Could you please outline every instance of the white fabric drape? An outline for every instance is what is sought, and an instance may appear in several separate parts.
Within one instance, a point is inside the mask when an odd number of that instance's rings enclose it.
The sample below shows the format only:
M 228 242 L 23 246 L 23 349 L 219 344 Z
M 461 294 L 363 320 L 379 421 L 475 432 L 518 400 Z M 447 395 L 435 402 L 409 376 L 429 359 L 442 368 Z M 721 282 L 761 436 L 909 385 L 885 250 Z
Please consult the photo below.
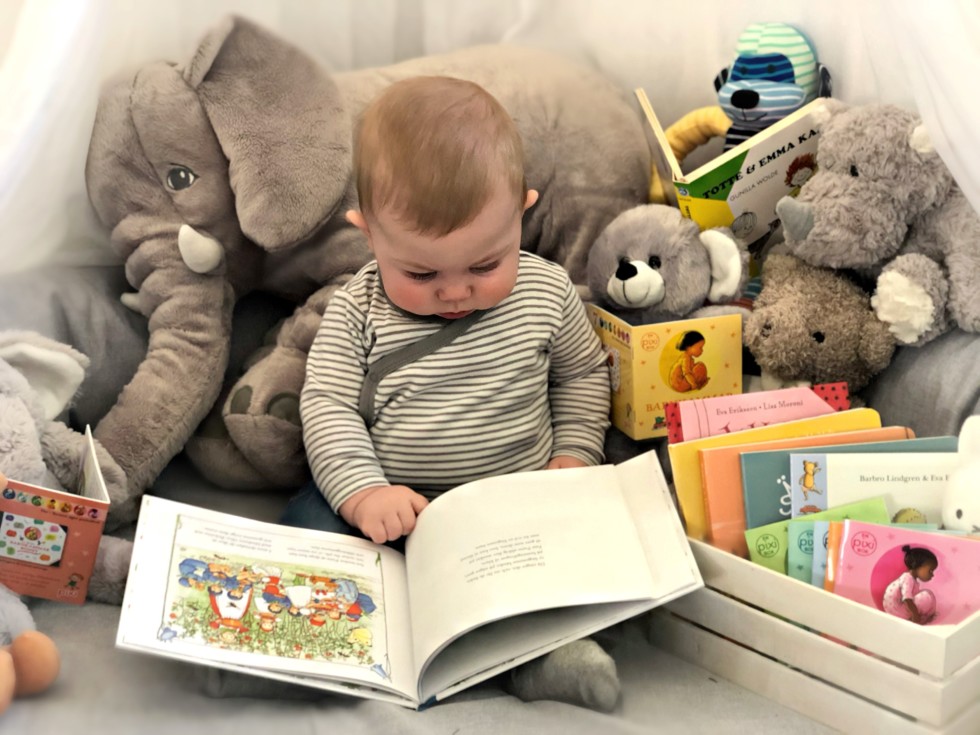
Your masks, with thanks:
M 189 57 L 202 33 L 228 12 L 241 13 L 284 35 L 333 70 L 378 65 L 483 42 L 509 41 L 557 49 L 596 65 L 625 87 L 644 86 L 666 125 L 694 107 L 714 103 L 712 78 L 728 62 L 739 30 L 752 21 L 777 20 L 796 24 L 812 38 L 820 59 L 833 73 L 836 97 L 852 103 L 883 101 L 919 109 L 939 152 L 976 208 L 980 210 L 980 101 L 970 85 L 980 78 L 980 12 L 977 0 L 889 1 L 826 0 L 820 3 L 798 0 L 757 0 L 751 4 L 704 0 L 695 5 L 634 0 L 359 0 L 231 0 L 144 2 L 125 0 L 4 0 L 0 5 L 0 271 L 14 271 L 45 262 L 90 263 L 113 262 L 104 232 L 92 216 L 85 193 L 83 167 L 100 85 L 107 77 L 158 58 L 181 60 Z

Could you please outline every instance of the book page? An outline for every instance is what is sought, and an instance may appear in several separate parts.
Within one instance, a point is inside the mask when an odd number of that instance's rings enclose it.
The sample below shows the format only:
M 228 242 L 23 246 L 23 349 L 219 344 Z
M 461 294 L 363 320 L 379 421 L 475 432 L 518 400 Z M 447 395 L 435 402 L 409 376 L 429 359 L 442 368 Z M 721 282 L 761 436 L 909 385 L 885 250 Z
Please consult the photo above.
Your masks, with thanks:
M 403 555 L 361 539 L 253 521 L 145 495 L 139 519 L 132 563 L 120 620 L 117 645 L 239 670 L 318 677 L 400 693 L 413 699 L 415 690 Z
M 609 466 L 521 473 L 482 480 L 454 489 L 428 505 L 408 541 L 407 562 L 416 660 L 422 666 L 450 640 L 481 625 L 520 614 L 552 608 L 639 600 L 655 596 L 659 588 L 623 492 L 618 468 Z
M 650 590 L 644 597 L 623 602 L 609 602 L 573 607 L 555 607 L 498 620 L 459 637 L 437 655 L 422 677 L 420 697 L 423 701 L 436 694 L 441 698 L 516 665 L 664 603 L 701 586 L 701 576 L 675 510 L 655 450 L 613 467 L 622 496 L 637 533 L 650 581 Z M 582 544 L 602 568 L 618 567 L 616 549 L 598 544 L 594 533 L 590 533 L 588 543 Z M 497 587 L 505 585 L 505 576 Z

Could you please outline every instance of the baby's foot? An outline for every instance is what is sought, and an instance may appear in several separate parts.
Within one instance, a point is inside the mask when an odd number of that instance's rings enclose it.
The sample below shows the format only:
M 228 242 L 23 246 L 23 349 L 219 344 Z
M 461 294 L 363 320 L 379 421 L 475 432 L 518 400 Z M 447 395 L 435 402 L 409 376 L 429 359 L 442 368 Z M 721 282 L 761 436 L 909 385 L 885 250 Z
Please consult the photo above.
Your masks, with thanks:
M 544 656 L 529 662 L 511 671 L 506 684 L 507 691 L 525 701 L 554 700 L 586 707 L 607 713 L 615 707 L 620 695 L 620 685 L 614 660 L 592 639 L 583 639 L 567 644 Z

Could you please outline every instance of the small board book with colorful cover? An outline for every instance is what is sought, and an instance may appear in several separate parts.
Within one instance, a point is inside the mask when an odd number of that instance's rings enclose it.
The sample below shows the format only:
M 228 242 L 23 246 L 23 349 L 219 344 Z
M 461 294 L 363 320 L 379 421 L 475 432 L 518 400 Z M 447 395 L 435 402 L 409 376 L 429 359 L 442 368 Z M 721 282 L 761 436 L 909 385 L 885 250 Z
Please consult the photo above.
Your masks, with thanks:
M 0 582 L 19 594 L 77 604 L 84 604 L 110 504 L 109 495 L 99 466 L 91 431 L 86 427 L 86 450 L 82 457 L 82 485 L 78 494 L 32 485 L 9 478 L 7 487 L 0 495 Z
M 960 461 L 955 451 L 937 452 L 896 452 L 822 453 L 803 450 L 790 455 L 791 510 L 793 517 L 817 512 L 840 505 L 875 496 L 884 496 L 894 522 L 940 523 L 942 515 L 942 498 L 950 475 Z
M 587 307 L 590 320 L 608 354 L 612 391 L 611 422 L 631 439 L 638 440 L 664 436 L 668 433 L 664 407 L 667 402 L 742 393 L 742 320 L 737 314 L 665 322 L 634 326 L 596 305 L 590 303 Z
M 980 585 L 977 577 L 980 566 L 980 540 L 967 536 L 957 536 L 905 528 L 900 525 L 883 526 L 850 519 L 842 524 L 837 568 L 833 584 L 833 593 L 899 617 L 930 625 L 955 625 L 980 611 Z
M 417 708 L 443 698 L 554 649 L 700 588 L 704 584 L 673 505 L 655 450 L 618 464 L 494 476 L 461 485 L 431 501 L 406 542 L 405 553 L 356 537 L 255 521 L 147 495 L 143 498 L 116 639 L 117 647 Z
M 807 578 L 812 585 L 823 588 L 826 576 L 830 521 L 822 520 L 811 520 L 806 516 L 790 520 L 789 527 L 790 537 L 787 560 L 787 571 L 790 576 L 795 576 L 800 573 L 798 569 L 794 575 L 794 565 L 803 557 L 795 551 L 793 541 L 794 531 L 798 526 L 797 535 L 806 533 L 808 528 L 812 536 L 812 543 L 804 539 L 800 545 L 799 551 L 804 553 L 808 546 L 811 552 L 811 568 Z M 937 524 L 910 524 L 901 524 L 903 528 L 935 532 L 939 529 Z
M 695 399 L 678 402 L 670 402 L 665 405 L 669 443 L 688 440 L 826 414 L 851 408 L 846 382 L 805 387 L 794 387 L 772 390 L 756 391 L 737 395 Z
M 791 519 L 745 531 L 750 560 L 773 571 L 783 574 L 787 574 L 787 561 L 789 534 Z M 812 515 L 809 520 L 835 520 L 858 519 L 876 523 L 886 523 L 890 519 L 884 498 L 878 497 L 836 507 Z
M 858 408 L 820 416 L 691 440 L 668 445 L 676 497 L 685 522 L 688 535 L 699 540 L 706 540 L 709 532 L 701 468 L 701 451 L 714 448 L 758 443 L 778 439 L 810 436 L 881 427 L 880 415 L 871 408 Z
M 811 573 L 810 581 L 812 586 L 823 588 L 826 574 L 827 562 L 829 529 L 830 521 L 822 520 L 812 520 L 813 546 Z
M 796 196 L 801 186 L 817 169 L 816 153 L 820 127 L 815 120 L 824 105 L 824 98 L 818 98 L 693 171 L 685 174 L 668 143 L 663 129 L 644 90 L 636 88 L 635 93 L 652 131 L 657 148 L 652 155 L 664 182 L 672 180 L 682 214 L 696 222 L 702 230 L 720 226 L 729 226 L 741 241 L 751 244 L 775 232 L 780 222 L 774 206 L 784 196 Z
M 956 451 L 957 439 L 951 436 L 915 438 L 912 430 L 904 427 L 882 427 L 880 437 L 872 433 L 831 435 L 812 441 L 785 443 L 783 447 L 740 453 L 742 483 L 747 527 L 751 528 L 791 517 L 792 475 L 790 471 L 790 455 L 795 452 L 830 453 L 941 452 Z
M 912 431 L 901 427 L 874 427 L 857 431 L 773 440 L 752 444 L 701 450 L 701 466 L 706 512 L 709 529 L 709 543 L 744 557 L 747 553 L 744 534 L 745 529 L 791 517 L 789 495 L 777 481 L 760 492 L 747 493 L 740 460 L 748 451 L 782 448 L 790 451 L 815 444 L 825 444 L 834 441 L 863 441 L 900 439 L 910 435 Z M 771 511 L 767 521 L 748 524 L 749 497 L 753 504 L 766 503 Z

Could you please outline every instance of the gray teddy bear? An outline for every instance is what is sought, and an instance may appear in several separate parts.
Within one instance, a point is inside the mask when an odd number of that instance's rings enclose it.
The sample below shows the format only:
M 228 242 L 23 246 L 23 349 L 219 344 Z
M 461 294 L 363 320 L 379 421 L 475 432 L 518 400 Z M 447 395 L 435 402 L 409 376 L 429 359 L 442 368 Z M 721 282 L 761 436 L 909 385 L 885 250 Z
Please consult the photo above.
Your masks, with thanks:
M 706 310 L 726 309 L 721 304 L 737 297 L 748 278 L 748 250 L 738 242 L 728 228 L 715 228 L 700 232 L 696 223 L 682 216 L 677 208 L 659 204 L 649 204 L 628 210 L 617 216 L 599 236 L 590 251 L 587 264 L 588 285 L 593 299 L 601 306 L 631 324 L 645 324 L 707 315 Z M 720 305 L 704 307 L 706 302 Z
M 922 345 L 953 326 L 969 332 L 980 332 L 980 292 L 976 287 L 980 274 L 980 220 L 934 148 L 922 123 L 914 114 L 894 106 L 879 104 L 849 107 L 837 101 L 827 100 L 828 119 L 823 122 L 817 154 L 818 170 L 802 187 L 797 198 L 785 197 L 776 205 L 784 230 L 788 252 L 815 266 L 855 270 L 876 279 L 876 291 L 871 303 L 877 315 L 901 344 Z

